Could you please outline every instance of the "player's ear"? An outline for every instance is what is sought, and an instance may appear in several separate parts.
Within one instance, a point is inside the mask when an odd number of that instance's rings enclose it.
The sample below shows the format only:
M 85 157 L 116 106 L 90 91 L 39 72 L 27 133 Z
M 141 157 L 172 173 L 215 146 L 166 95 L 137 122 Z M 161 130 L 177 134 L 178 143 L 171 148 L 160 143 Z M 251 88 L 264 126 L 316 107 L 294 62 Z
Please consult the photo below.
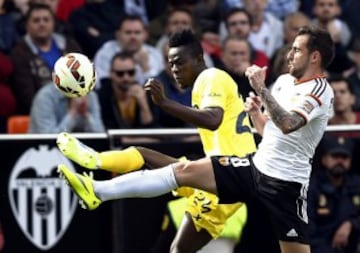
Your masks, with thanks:
M 312 52 L 310 57 L 311 63 L 313 63 L 320 62 L 321 60 L 321 56 L 319 51 L 315 51 L 313 52 Z
M 196 62 L 199 63 L 200 63 L 204 62 L 204 58 L 203 54 L 199 54 L 196 58 Z

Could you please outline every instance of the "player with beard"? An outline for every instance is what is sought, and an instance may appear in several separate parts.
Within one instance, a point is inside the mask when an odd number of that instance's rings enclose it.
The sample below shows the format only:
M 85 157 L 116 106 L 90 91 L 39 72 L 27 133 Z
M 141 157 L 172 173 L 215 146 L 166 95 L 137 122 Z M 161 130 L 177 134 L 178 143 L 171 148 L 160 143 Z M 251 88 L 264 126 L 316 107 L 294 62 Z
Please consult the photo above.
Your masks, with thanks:
M 308 233 L 307 192 L 311 170 L 311 163 L 315 150 L 325 131 L 328 120 L 333 115 L 333 92 L 324 75 L 325 69 L 332 60 L 334 48 L 333 42 L 328 32 L 316 28 L 304 27 L 299 31 L 287 56 L 289 64 L 289 73 L 279 77 L 270 92 L 265 85 L 266 67 L 250 66 L 245 72 L 257 95 L 253 94 L 246 100 L 245 109 L 250 115 L 257 131 L 263 137 L 255 154 L 246 157 L 228 156 L 213 156 L 193 161 L 179 162 L 157 169 L 129 173 L 110 180 L 100 181 L 72 172 L 63 165 L 59 165 L 59 173 L 88 208 L 97 207 L 101 202 L 115 199 L 135 197 L 144 198 L 158 196 L 183 186 L 192 187 L 216 194 L 219 198 L 219 203 L 226 203 L 260 201 L 270 217 L 274 231 L 278 239 L 282 253 L 310 253 Z M 260 109 L 263 103 L 265 112 Z M 176 56 L 171 63 L 176 63 Z

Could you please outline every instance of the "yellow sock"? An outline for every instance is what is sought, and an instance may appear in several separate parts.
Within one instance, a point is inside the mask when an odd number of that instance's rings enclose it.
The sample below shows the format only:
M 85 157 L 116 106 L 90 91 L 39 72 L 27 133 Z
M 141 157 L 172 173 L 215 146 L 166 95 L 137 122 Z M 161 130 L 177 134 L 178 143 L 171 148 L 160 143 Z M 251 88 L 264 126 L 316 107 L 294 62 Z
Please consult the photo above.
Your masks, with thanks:
M 123 150 L 109 151 L 99 153 L 99 157 L 101 162 L 101 168 L 108 171 L 120 173 L 125 173 L 136 170 L 140 169 L 144 164 L 144 160 L 141 154 L 137 149 L 133 147 L 128 148 Z

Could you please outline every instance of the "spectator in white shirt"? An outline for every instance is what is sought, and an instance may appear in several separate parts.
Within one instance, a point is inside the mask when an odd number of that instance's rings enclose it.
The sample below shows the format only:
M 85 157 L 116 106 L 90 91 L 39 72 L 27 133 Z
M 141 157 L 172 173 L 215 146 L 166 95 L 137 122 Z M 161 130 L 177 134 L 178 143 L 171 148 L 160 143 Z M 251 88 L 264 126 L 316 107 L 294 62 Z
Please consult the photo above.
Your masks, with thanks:
M 283 25 L 281 21 L 269 12 L 265 12 L 267 5 L 267 0 L 243 0 L 244 8 L 249 12 L 252 17 L 253 24 L 249 39 L 254 48 L 258 50 L 262 51 L 270 58 L 272 57 L 275 51 L 283 45 Z
M 121 51 L 128 52 L 133 54 L 137 64 L 136 79 L 142 85 L 150 77 L 156 76 L 160 71 L 164 69 L 164 65 L 163 58 L 160 51 L 156 48 L 145 43 L 147 36 L 147 30 L 145 25 L 140 17 L 135 15 L 127 15 L 122 20 L 116 33 L 116 39 L 107 42 L 96 52 L 94 60 L 95 67 L 98 75 L 98 85 L 101 79 L 109 77 L 111 59 L 116 53 Z

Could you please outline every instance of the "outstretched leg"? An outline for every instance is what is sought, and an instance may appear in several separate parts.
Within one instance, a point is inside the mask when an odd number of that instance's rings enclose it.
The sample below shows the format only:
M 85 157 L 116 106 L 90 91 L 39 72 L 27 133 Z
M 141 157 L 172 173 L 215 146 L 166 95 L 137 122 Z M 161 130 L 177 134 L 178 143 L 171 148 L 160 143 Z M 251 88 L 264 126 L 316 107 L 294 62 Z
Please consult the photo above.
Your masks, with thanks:
M 123 150 L 115 150 L 100 152 L 98 152 L 84 144 L 69 133 L 62 132 L 58 135 L 57 142 L 60 151 L 67 157 L 83 167 L 90 169 L 103 169 L 112 172 L 121 173 L 125 173 L 143 168 L 145 166 L 149 169 L 163 167 L 169 164 L 177 162 L 178 159 L 144 147 L 130 147 Z
M 204 190 L 216 194 L 217 190 L 212 164 L 210 158 L 205 158 L 195 161 L 180 162 L 176 164 L 172 164 L 162 168 L 153 170 L 137 171 L 116 177 L 110 180 L 96 181 L 90 178 L 73 172 L 64 165 L 59 165 L 58 171 L 67 182 L 72 189 L 79 197 L 85 203 L 85 207 L 95 207 L 89 209 L 94 209 L 103 201 L 125 198 L 133 198 L 131 197 L 145 198 L 159 196 L 178 188 L 180 186 L 187 186 Z M 91 204 L 96 201 L 96 205 Z

